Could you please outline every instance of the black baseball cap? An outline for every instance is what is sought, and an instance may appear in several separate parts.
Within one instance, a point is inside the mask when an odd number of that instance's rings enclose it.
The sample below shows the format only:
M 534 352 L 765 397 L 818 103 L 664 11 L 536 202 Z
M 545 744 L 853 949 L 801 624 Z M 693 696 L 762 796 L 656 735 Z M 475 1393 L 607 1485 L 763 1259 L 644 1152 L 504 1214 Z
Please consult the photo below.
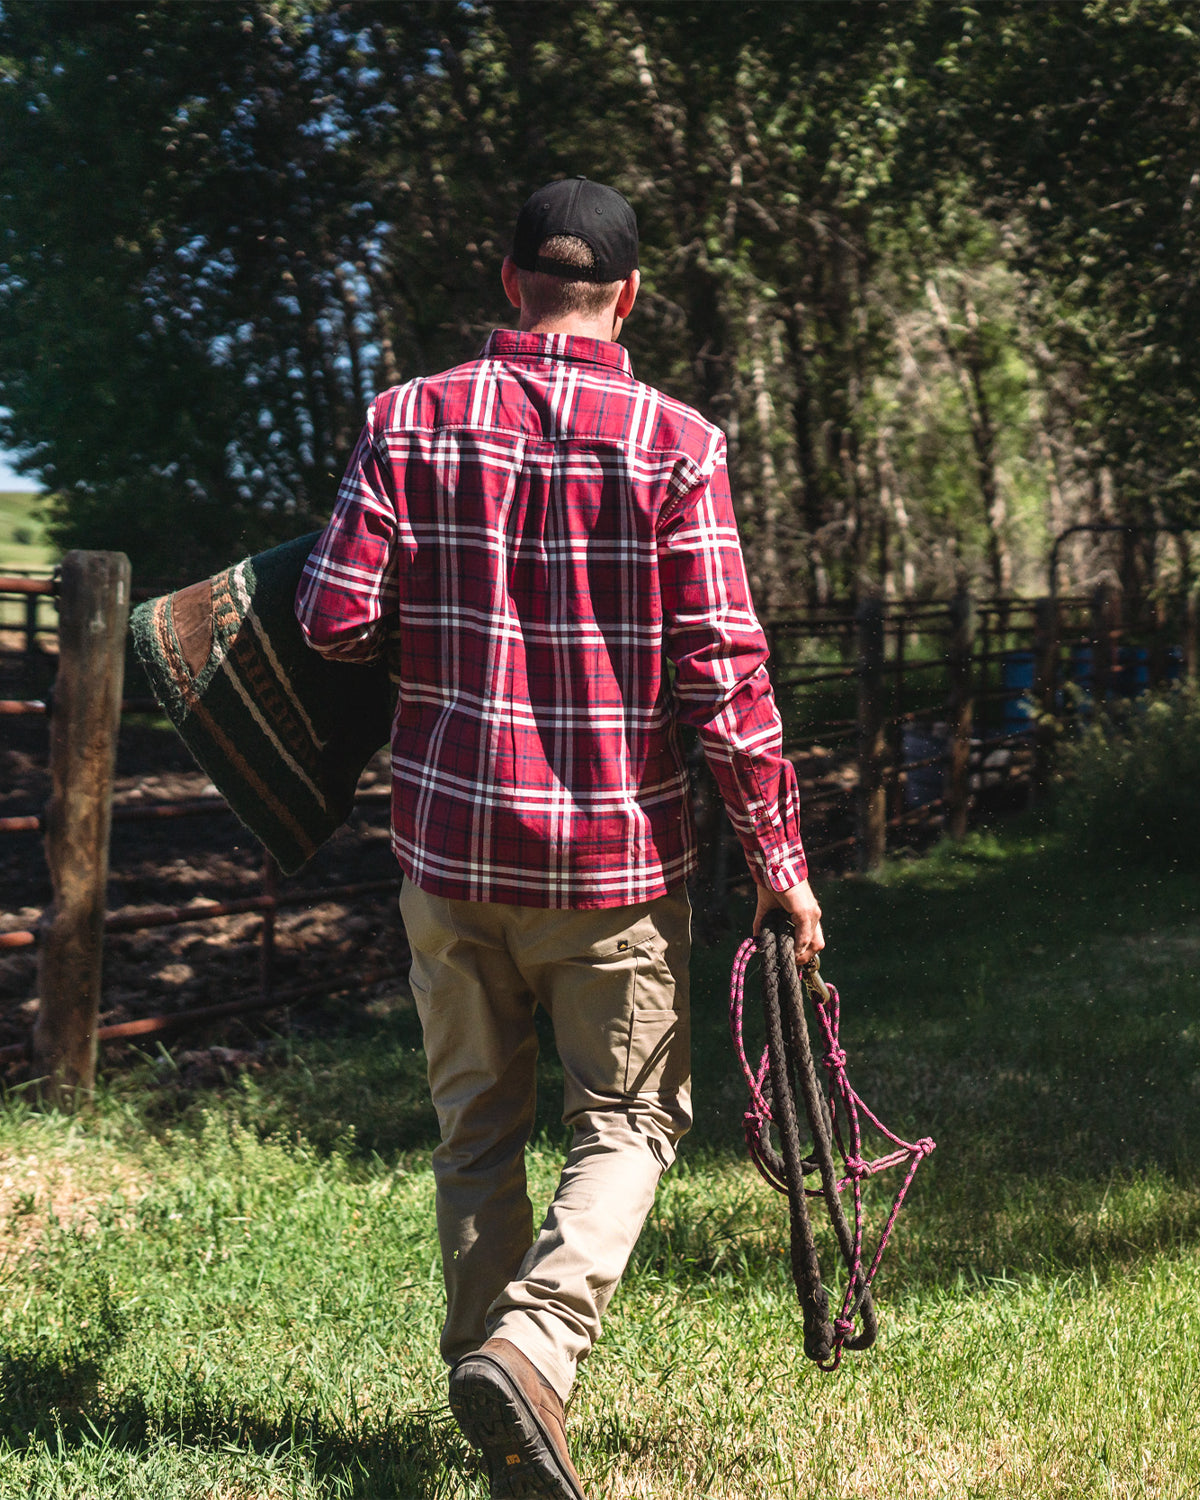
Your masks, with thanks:
M 638 265 L 638 233 L 635 213 L 626 199 L 613 189 L 580 176 L 552 182 L 530 196 L 521 209 L 516 224 L 511 259 L 521 270 L 541 272 L 571 280 L 606 284 L 626 279 Z M 543 242 L 557 235 L 570 235 L 583 241 L 594 251 L 595 265 L 591 268 L 582 268 L 538 254 Z

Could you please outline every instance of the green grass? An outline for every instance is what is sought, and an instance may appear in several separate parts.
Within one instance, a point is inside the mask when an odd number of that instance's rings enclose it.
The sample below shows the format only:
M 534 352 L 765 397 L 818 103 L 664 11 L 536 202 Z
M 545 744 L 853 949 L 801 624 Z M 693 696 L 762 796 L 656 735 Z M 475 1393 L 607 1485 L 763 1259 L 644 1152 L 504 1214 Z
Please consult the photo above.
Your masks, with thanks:
M 804 1360 L 788 1273 L 786 1207 L 758 1179 L 740 1149 L 742 1090 L 723 1024 L 731 944 L 695 955 L 697 1126 L 667 1180 L 573 1403 L 568 1426 L 589 1493 L 599 1497 L 1135 1497 L 1175 1500 L 1200 1493 L 1200 1034 L 1196 1000 L 1200 881 L 1086 866 L 1031 827 L 823 889 L 830 946 L 824 970 L 841 987 L 851 1078 L 889 1125 L 939 1141 L 918 1175 L 879 1279 L 881 1341 L 827 1377 Z M 110 1076 L 100 1108 L 86 1121 L 34 1116 L 13 1100 L 1 1117 L 0 1497 L 480 1497 L 486 1491 L 447 1414 L 436 1344 L 441 1295 L 428 1160 L 434 1133 L 412 1011 L 349 1018 L 338 1036 L 279 1043 L 270 1069 L 220 1090 L 189 1090 L 165 1059 Z M 548 1057 L 532 1177 L 537 1198 L 549 1196 L 559 1160 L 554 1061 Z M 872 1222 L 887 1211 L 876 1186 Z
M 7 572 L 48 574 L 57 558 L 57 553 L 46 538 L 44 520 L 40 510 L 41 495 L 27 492 L 0 492 L 0 574 Z M 26 616 L 26 602 L 19 598 L 0 599 L 0 628 L 21 628 Z M 50 624 L 54 618 L 51 600 L 44 599 L 35 604 L 41 624 Z
M 52 566 L 57 554 L 46 538 L 44 520 L 40 510 L 41 495 L 28 492 L 0 492 L 0 569 L 43 570 Z

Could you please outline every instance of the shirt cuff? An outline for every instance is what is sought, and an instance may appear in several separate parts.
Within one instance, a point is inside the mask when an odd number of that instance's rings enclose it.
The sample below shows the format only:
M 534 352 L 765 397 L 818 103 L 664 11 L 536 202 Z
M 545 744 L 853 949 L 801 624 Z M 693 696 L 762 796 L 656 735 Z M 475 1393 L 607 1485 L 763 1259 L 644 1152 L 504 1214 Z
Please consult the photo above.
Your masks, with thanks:
M 765 855 L 760 855 L 753 860 L 752 864 L 759 881 L 773 891 L 780 892 L 790 889 L 806 880 L 808 873 L 807 861 L 802 849 L 792 848 Z

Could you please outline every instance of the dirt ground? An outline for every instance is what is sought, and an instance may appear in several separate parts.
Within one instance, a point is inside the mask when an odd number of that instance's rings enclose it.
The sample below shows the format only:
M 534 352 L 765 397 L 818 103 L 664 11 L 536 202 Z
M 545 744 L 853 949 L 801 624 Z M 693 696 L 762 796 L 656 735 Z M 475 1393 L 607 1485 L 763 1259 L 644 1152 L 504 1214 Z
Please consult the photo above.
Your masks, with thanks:
M 90 1150 L 84 1163 L 69 1141 L 50 1145 L 43 1141 L 39 1150 L 0 1152 L 0 1275 L 4 1274 L 10 1264 L 39 1245 L 50 1221 L 86 1234 L 101 1211 L 119 1201 L 129 1204 L 139 1197 L 145 1186 L 133 1167 L 100 1149 Z
M 167 821 L 139 821 L 121 816 L 141 803 L 198 798 L 214 791 L 172 731 L 142 719 L 125 719 L 119 744 L 108 896 L 108 911 L 237 899 L 263 892 L 262 850 L 217 798 L 211 812 Z M 358 1003 L 404 989 L 409 955 L 396 904 L 400 878 L 388 845 L 386 801 L 363 807 L 297 878 L 279 880 L 280 895 L 316 891 L 353 882 L 394 880 L 394 889 L 376 896 L 316 901 L 280 911 L 276 920 L 273 984 L 279 989 L 328 981 L 330 990 L 345 985 L 351 973 Z M 105 946 L 101 1026 L 255 997 L 260 991 L 261 915 L 252 913 L 109 936 Z M 42 812 L 49 792 L 46 719 L 7 718 L 0 750 L 0 817 Z M 40 833 L 0 834 L 0 932 L 34 929 L 52 894 Z M 28 948 L 0 952 L 0 1046 L 27 1041 L 36 1006 L 36 951 Z M 193 1025 L 162 1037 L 173 1049 L 222 1046 L 236 1050 L 268 1028 L 279 1029 L 283 1013 L 269 1010 L 239 1019 Z M 364 775 L 363 788 L 386 787 L 386 762 L 379 760 Z M 118 1061 L 123 1044 L 105 1044 L 106 1065 Z M 23 1077 L 24 1062 L 7 1066 L 9 1082 Z M 137 1042 L 141 1050 L 155 1050 L 156 1037 Z

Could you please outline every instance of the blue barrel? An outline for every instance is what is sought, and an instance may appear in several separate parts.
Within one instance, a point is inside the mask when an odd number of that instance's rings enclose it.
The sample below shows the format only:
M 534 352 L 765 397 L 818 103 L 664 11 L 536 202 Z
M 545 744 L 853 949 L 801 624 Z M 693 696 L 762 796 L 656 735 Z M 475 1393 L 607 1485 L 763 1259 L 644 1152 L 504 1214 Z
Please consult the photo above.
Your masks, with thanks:
M 1149 665 L 1149 649 L 1143 645 L 1124 645 L 1119 648 L 1119 672 L 1118 691 L 1121 696 L 1128 697 L 1138 696 L 1148 691 L 1150 678 Z
M 942 797 L 945 789 L 945 759 L 948 741 L 946 733 L 935 731 L 932 727 L 915 723 L 902 728 L 902 759 L 905 770 L 904 805 L 909 810 L 929 805 Z
M 1073 645 L 1070 650 L 1068 668 L 1068 680 L 1090 693 L 1093 681 L 1093 646 L 1089 643 Z
M 1002 726 L 1004 735 L 1028 734 L 1034 730 L 1035 706 L 1033 692 L 1035 680 L 1035 654 L 1029 650 L 1016 650 L 1005 653 L 1001 663 L 1001 684 L 1004 691 Z

